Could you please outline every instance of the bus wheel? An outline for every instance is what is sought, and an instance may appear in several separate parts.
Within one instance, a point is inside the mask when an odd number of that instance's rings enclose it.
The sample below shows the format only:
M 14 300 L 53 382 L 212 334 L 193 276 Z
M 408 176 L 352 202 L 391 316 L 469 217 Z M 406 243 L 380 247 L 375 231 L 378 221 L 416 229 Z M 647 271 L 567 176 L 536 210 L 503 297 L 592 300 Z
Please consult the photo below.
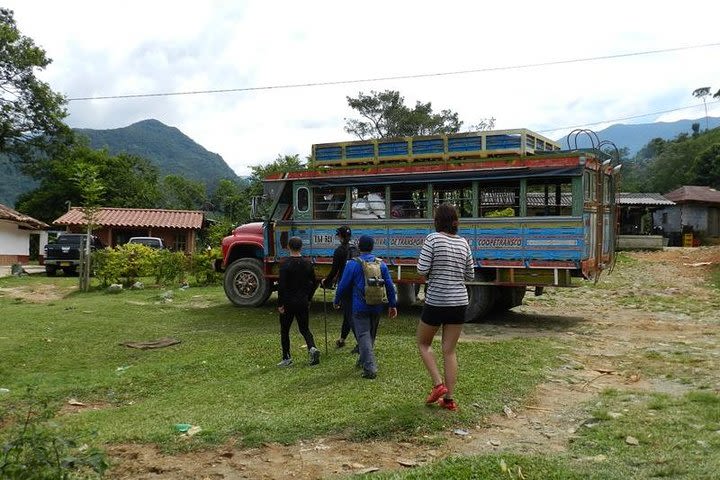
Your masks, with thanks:
M 226 295 L 231 302 L 238 306 L 245 306 L 254 307 L 262 305 L 268 298 L 271 292 L 270 285 L 264 275 L 261 262 L 259 260 L 251 258 L 243 258 L 233 262 L 226 270 L 224 277 L 224 288 Z
M 493 308 L 496 298 L 495 287 L 487 285 L 469 285 L 468 287 L 469 303 L 466 312 L 465 323 L 476 323 L 481 321 Z
M 497 287 L 498 291 L 498 294 L 494 309 L 499 312 L 508 310 L 514 307 L 521 305 L 526 292 L 526 287 Z

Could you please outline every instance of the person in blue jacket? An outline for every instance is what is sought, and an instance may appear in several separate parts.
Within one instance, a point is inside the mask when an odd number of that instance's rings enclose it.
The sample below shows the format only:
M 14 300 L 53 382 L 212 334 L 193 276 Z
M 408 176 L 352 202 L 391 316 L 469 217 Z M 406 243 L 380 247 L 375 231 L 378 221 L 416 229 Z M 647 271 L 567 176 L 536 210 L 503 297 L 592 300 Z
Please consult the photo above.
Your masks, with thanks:
M 360 357 L 358 363 L 363 369 L 362 378 L 373 379 L 377 377 L 377 366 L 373 346 L 383 305 L 367 305 L 365 301 L 365 279 L 362 264 L 356 260 L 347 262 L 342 276 L 337 286 L 333 303 L 335 308 L 340 308 L 340 304 L 347 292 L 352 292 L 352 314 L 355 333 L 359 348 Z M 381 262 L 380 268 L 384 282 L 388 303 L 388 312 L 389 318 L 395 318 L 397 314 L 395 288 L 385 263 Z M 359 258 L 366 262 L 373 262 L 376 258 L 372 254 L 374 239 L 366 234 L 359 238 L 357 246 L 360 252 Z

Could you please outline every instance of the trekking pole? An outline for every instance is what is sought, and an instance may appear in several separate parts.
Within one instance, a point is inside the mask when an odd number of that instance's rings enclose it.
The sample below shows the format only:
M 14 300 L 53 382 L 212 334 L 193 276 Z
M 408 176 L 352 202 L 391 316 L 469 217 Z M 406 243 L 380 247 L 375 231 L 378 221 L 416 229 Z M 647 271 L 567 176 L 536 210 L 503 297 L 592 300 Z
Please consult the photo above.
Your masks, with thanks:
M 328 339 L 327 318 L 327 314 L 326 293 L 326 289 L 324 285 L 323 286 L 323 299 L 324 321 L 325 343 L 325 353 L 327 356 L 328 352 Z

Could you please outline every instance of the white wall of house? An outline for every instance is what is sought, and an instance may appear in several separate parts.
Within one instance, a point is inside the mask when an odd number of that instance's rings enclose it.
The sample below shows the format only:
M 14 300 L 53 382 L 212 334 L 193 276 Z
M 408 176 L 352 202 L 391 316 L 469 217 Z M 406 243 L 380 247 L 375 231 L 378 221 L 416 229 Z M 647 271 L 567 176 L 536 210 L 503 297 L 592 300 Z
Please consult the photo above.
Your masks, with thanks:
M 708 215 L 709 207 L 705 205 L 677 205 L 658 210 L 653 213 L 653 225 L 662 225 L 664 232 L 668 233 L 673 232 L 680 232 L 683 225 L 691 225 L 696 232 L 708 232 Z M 667 215 L 664 218 L 663 214 Z M 666 220 L 664 223 L 663 218 Z
M 29 239 L 30 231 L 20 229 L 17 223 L 5 220 L 0 220 L 0 255 L 10 255 L 29 256 Z
M 708 207 L 706 206 L 682 205 L 682 225 L 692 225 L 695 231 L 707 231 Z
M 679 205 L 675 205 L 657 210 L 658 211 L 653 212 L 653 225 L 658 226 L 662 226 L 664 233 L 681 232 L 681 209 Z

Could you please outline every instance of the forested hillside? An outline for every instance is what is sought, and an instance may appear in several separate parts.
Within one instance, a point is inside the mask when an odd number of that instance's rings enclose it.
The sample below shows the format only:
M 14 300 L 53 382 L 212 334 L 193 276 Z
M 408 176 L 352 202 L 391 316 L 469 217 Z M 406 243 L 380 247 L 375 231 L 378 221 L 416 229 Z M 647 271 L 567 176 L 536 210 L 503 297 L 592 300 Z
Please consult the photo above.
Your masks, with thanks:
M 720 190 L 720 127 L 704 132 L 683 133 L 671 140 L 653 139 L 632 158 L 624 160 L 621 190 L 629 192 L 653 192 L 666 193 L 682 185 L 690 185 L 709 186 Z
M 175 175 L 204 183 L 210 192 L 214 191 L 221 179 L 238 180 L 237 176 L 220 155 L 210 152 L 177 129 L 150 118 L 122 128 L 104 130 L 86 129 L 75 129 L 76 132 L 88 138 L 92 148 L 98 149 L 107 147 L 110 153 L 114 155 L 124 152 L 145 158 L 158 168 L 161 177 L 168 175 Z
M 650 141 L 655 138 L 670 140 L 682 133 L 691 133 L 694 123 L 705 129 L 706 123 L 710 129 L 720 127 L 720 118 L 716 117 L 707 118 L 678 120 L 674 122 L 660 122 L 640 124 L 616 124 L 596 132 L 600 139 L 611 141 L 619 148 L 626 148 L 632 157 Z M 581 147 L 585 148 L 589 146 L 589 139 L 579 135 L 578 140 Z M 558 140 L 563 148 L 567 148 L 567 142 L 565 137 Z

